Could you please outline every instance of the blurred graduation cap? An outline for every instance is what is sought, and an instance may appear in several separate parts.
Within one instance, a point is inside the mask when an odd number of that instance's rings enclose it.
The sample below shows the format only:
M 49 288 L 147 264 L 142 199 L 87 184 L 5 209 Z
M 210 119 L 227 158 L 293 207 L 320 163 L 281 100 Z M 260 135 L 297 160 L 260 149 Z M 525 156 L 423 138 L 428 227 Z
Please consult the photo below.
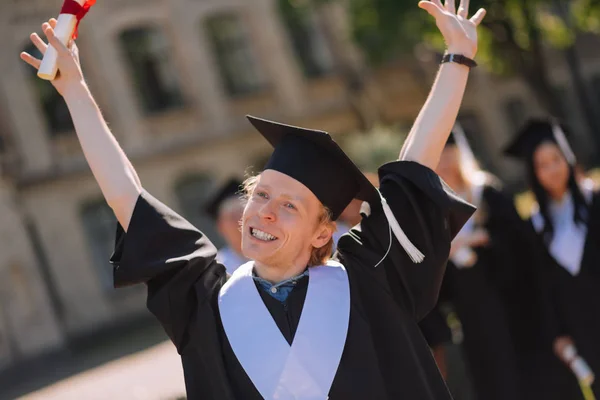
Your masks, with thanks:
M 273 152 L 264 169 L 271 169 L 288 175 L 306 186 L 332 213 L 333 220 L 336 220 L 347 206 L 354 198 L 367 202 L 372 206 L 380 202 L 391 229 L 404 249 L 414 262 L 421 262 L 424 256 L 410 241 L 400 227 L 391 210 L 384 199 L 375 187 L 326 132 L 287 125 L 250 116 L 246 116 L 251 123 L 274 148 Z
M 204 206 L 204 211 L 211 217 L 215 220 L 218 219 L 219 211 L 224 202 L 233 197 L 238 197 L 242 188 L 241 189 L 242 182 L 235 178 L 230 178 L 228 181 L 214 191 Z
M 550 119 L 529 119 L 505 149 L 504 153 L 509 156 L 523 160 L 531 160 L 536 149 L 543 143 L 549 141 L 557 145 L 570 165 L 575 165 L 576 161 L 575 156 L 566 138 L 566 129 L 558 121 Z

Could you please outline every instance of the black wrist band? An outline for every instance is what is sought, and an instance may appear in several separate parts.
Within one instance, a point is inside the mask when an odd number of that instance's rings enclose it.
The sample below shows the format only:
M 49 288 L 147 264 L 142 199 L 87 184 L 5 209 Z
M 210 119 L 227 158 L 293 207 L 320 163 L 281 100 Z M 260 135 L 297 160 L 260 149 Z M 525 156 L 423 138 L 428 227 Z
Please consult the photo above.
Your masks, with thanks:
M 442 59 L 441 64 L 446 63 L 452 62 L 467 66 L 467 67 L 472 68 L 476 67 L 478 65 L 474 60 L 460 54 L 445 54 Z

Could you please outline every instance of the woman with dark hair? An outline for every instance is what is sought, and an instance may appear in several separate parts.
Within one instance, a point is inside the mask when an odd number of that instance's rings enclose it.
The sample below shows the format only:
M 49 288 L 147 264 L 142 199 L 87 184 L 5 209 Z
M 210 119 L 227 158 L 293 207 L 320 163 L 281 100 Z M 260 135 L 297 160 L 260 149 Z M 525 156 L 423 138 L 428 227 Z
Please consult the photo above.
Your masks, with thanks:
M 537 203 L 529 221 L 536 234 L 536 264 L 542 291 L 543 300 L 546 305 L 546 331 L 550 336 L 555 354 L 570 368 L 582 384 L 591 384 L 594 379 L 593 373 L 600 374 L 600 195 L 592 186 L 584 184 L 578 177 L 575 157 L 566 140 L 564 127 L 552 121 L 540 120 L 529 120 L 506 150 L 507 154 L 525 161 L 528 172 L 529 183 Z M 600 396 L 600 381 L 596 380 L 592 387 L 596 394 Z
M 548 345 L 546 351 L 539 341 L 541 333 L 543 307 L 536 294 L 534 264 L 528 255 L 531 244 L 531 235 L 527 235 L 527 225 L 519 216 L 510 197 L 505 193 L 499 180 L 480 168 L 463 131 L 456 126 L 444 150 L 436 171 L 460 196 L 477 206 L 478 210 L 453 241 L 441 296 L 452 305 L 461 323 L 464 336 L 463 348 L 467 365 L 478 399 L 542 399 L 570 400 L 577 399 L 578 393 L 573 396 L 563 390 L 560 379 L 555 380 L 546 378 L 553 375 L 561 364 L 554 359 Z

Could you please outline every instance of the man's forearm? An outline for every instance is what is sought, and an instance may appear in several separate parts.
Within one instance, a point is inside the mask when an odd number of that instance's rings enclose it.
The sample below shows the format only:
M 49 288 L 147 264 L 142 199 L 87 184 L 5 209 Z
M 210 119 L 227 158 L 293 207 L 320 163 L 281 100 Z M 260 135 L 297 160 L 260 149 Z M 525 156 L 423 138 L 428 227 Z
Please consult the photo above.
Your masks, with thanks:
M 465 90 L 469 73 L 468 67 L 452 63 L 442 64 L 426 102 L 419 114 L 412 128 L 400 153 L 400 160 L 415 161 L 432 169 L 436 168 L 442 151 L 456 120 Z
M 97 181 L 106 200 L 124 229 L 128 227 L 137 199 L 142 189 L 140 181 L 135 170 L 108 127 L 97 105 L 85 83 L 81 83 L 72 87 L 63 95 L 67 104 L 84 154 L 94 176 Z

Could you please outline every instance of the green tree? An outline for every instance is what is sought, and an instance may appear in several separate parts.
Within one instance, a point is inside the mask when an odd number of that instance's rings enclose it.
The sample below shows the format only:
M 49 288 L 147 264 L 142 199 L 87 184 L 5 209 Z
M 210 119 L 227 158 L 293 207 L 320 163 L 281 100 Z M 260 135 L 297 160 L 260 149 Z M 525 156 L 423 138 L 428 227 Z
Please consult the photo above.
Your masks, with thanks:
M 560 96 L 554 88 L 549 77 L 549 67 L 545 51 L 548 46 L 562 51 L 569 67 L 574 89 L 590 130 L 600 134 L 599 109 L 583 78 L 575 45 L 578 35 L 585 33 L 600 33 L 600 0 L 470 0 L 471 13 L 484 6 L 488 12 L 480 31 L 480 48 L 478 59 L 495 73 L 521 77 L 548 113 L 560 117 L 565 117 Z M 372 64 L 382 63 L 411 51 L 417 43 L 425 41 L 442 51 L 444 45 L 441 38 L 427 13 L 417 7 L 414 0 L 349 0 L 353 31 L 356 42 L 365 53 Z
M 590 32 L 595 33 L 600 33 L 600 0 L 579 0 L 575 1 L 553 0 L 554 12 L 550 17 L 556 16 L 561 20 L 558 25 L 565 34 L 561 35 L 567 40 L 561 40 L 560 36 L 557 38 L 550 35 L 552 31 L 548 32 L 550 39 L 554 39 L 555 43 L 558 47 L 563 46 L 563 52 L 569 71 L 573 87 L 577 95 L 578 104 L 582 111 L 588 126 L 592 132 L 598 148 L 600 151 L 600 117 L 598 111 L 600 111 L 600 102 L 583 75 L 579 54 L 575 45 L 582 34 Z

